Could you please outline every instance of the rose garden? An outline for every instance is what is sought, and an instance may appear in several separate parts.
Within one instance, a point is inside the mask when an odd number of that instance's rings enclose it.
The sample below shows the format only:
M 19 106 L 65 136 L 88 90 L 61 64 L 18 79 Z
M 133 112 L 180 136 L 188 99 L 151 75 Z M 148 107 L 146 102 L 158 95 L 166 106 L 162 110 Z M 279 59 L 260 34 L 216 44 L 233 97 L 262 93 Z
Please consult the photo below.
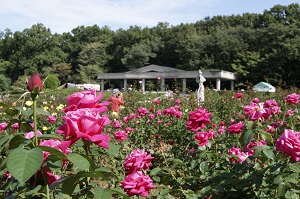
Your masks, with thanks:
M 299 198 L 300 193 L 299 186 L 300 163 L 300 139 L 299 88 L 277 89 L 276 93 L 260 93 L 249 90 L 243 91 L 216 91 L 212 89 L 205 89 L 206 101 L 199 106 L 194 94 L 182 95 L 176 92 L 168 95 L 144 93 L 128 91 L 124 93 L 125 103 L 119 115 L 109 110 L 111 104 L 106 100 L 111 93 L 89 90 L 69 92 L 62 87 L 54 91 L 43 91 L 42 80 L 35 74 L 29 81 L 27 87 L 28 91 L 14 99 L 8 99 L 1 102 L 0 140 L 1 154 L 0 170 L 1 174 L 0 191 L 0 198 L 158 198 Z

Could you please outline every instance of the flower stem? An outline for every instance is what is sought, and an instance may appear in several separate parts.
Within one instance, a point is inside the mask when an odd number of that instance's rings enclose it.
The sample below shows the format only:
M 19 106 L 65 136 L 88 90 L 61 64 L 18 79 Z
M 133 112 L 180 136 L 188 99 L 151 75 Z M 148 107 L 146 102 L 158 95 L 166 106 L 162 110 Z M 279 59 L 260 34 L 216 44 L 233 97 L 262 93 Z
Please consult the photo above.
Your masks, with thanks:
M 34 128 L 35 142 L 35 146 L 38 146 L 37 130 L 37 119 L 36 117 L 37 113 L 37 109 L 36 111 L 37 107 L 37 100 L 35 99 L 33 99 L 33 116 Z

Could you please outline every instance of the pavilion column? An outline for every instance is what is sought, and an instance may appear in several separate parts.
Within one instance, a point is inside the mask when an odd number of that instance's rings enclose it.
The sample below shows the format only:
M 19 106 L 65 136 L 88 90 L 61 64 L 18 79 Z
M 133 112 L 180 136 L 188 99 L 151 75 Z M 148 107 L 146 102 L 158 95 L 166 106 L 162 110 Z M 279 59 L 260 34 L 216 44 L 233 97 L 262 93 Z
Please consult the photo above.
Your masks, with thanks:
M 127 79 L 124 79 L 123 82 L 124 86 L 123 87 L 125 92 L 127 89 Z
M 232 79 L 231 82 L 230 89 L 233 90 L 234 90 L 234 81 Z
M 165 90 L 165 78 L 161 78 L 161 91 L 164 92 Z
M 104 91 L 104 79 L 101 79 L 101 91 Z
M 219 90 L 221 89 L 221 80 L 220 79 L 216 79 L 216 89 Z
M 182 82 L 183 80 L 182 84 L 183 83 L 182 91 L 185 92 L 186 92 L 186 85 L 187 81 L 186 83 L 186 78 L 183 78 Z
M 145 92 L 145 79 L 143 77 L 142 82 L 142 92 Z

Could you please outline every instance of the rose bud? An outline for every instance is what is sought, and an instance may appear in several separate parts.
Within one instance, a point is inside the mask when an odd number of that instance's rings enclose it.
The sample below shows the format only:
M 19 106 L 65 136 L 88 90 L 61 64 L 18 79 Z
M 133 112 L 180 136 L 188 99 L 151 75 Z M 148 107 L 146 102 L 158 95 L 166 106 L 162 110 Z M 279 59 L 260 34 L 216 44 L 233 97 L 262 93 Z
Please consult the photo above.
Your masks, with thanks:
M 43 87 L 41 78 L 39 77 L 38 73 L 34 74 L 28 81 L 27 88 L 29 92 L 32 92 L 37 85 L 39 87 L 39 91 L 42 91 Z

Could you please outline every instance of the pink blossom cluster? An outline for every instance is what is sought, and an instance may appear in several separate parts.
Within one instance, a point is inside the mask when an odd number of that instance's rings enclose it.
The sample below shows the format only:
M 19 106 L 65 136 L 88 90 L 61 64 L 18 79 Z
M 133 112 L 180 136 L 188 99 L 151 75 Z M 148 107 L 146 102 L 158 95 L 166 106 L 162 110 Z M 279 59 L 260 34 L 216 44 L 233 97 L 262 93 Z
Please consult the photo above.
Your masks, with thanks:
M 244 106 L 244 115 L 242 116 L 249 116 L 249 119 L 253 121 L 257 121 L 257 120 L 261 121 L 268 120 L 274 115 L 279 115 L 281 112 L 280 108 L 275 100 L 268 100 L 265 102 L 259 102 L 261 101 L 257 98 L 254 98 L 250 103 L 250 105 Z
M 177 99 L 174 106 L 166 108 L 163 110 L 156 109 L 156 107 L 152 107 L 148 109 L 144 107 L 140 107 L 138 108 L 136 113 L 132 112 L 128 116 L 124 116 L 122 120 L 115 120 L 113 123 L 113 128 L 117 130 L 114 133 L 114 138 L 119 142 L 121 142 L 127 139 L 129 133 L 133 131 L 137 130 L 136 125 L 141 124 L 142 122 L 148 125 L 155 123 L 155 125 L 166 125 L 166 126 L 170 125 L 172 121 L 176 121 L 174 120 L 169 120 L 169 118 L 168 117 L 168 122 L 161 117 L 164 116 L 168 116 L 176 118 L 182 118 L 182 113 L 178 104 L 180 104 L 180 100 L 178 99 Z M 159 104 L 158 99 L 156 99 L 154 103 L 155 105 Z M 134 125 L 134 127 L 130 127 L 130 125 Z M 159 137 L 161 136 L 156 136 Z
M 126 175 L 125 179 L 121 182 L 121 186 L 127 194 L 129 196 L 139 195 L 145 197 L 149 195 L 150 190 L 155 188 L 157 187 L 152 184 L 153 183 L 152 179 L 147 175 L 143 173 L 152 166 L 152 162 L 153 158 L 151 155 L 146 153 L 144 149 L 142 150 L 136 149 L 138 150 L 133 151 L 129 156 L 127 156 L 123 164 L 124 168 L 126 171 Z
M 258 125 L 264 125 L 264 131 L 271 133 L 276 133 L 276 130 L 280 128 L 285 127 L 289 125 L 286 120 L 292 117 L 295 113 L 297 109 L 289 109 L 282 115 L 284 120 L 280 120 L 281 109 L 278 102 L 272 99 L 261 102 L 259 98 L 253 98 L 249 105 L 244 106 L 243 109 L 244 113 L 239 117 L 248 119 L 252 121 L 257 121 L 261 124 Z M 295 132 L 290 129 L 285 129 L 281 136 L 275 142 L 276 146 L 276 150 L 283 152 L 286 156 L 290 157 L 294 161 L 300 161 L 300 132 Z M 259 147 L 267 144 L 265 140 L 261 140 L 254 142 L 250 142 L 244 149 L 232 147 L 227 151 L 230 156 L 230 160 L 232 163 L 237 162 L 242 162 L 246 160 L 248 156 L 253 156 L 255 151 L 255 147 Z M 243 132 L 245 125 L 243 121 L 239 121 L 231 120 L 230 125 L 227 130 L 231 134 L 239 134 Z M 298 94 L 294 93 L 286 96 L 285 102 L 289 105 L 296 105 L 300 102 Z M 240 98 L 243 96 L 235 94 L 235 98 Z M 274 120 L 272 121 L 272 117 Z
M 177 118 L 181 118 L 182 116 L 182 112 L 180 111 L 180 107 L 177 105 L 175 105 L 175 106 L 164 109 L 163 112 L 164 115 L 168 115 L 173 116 Z

